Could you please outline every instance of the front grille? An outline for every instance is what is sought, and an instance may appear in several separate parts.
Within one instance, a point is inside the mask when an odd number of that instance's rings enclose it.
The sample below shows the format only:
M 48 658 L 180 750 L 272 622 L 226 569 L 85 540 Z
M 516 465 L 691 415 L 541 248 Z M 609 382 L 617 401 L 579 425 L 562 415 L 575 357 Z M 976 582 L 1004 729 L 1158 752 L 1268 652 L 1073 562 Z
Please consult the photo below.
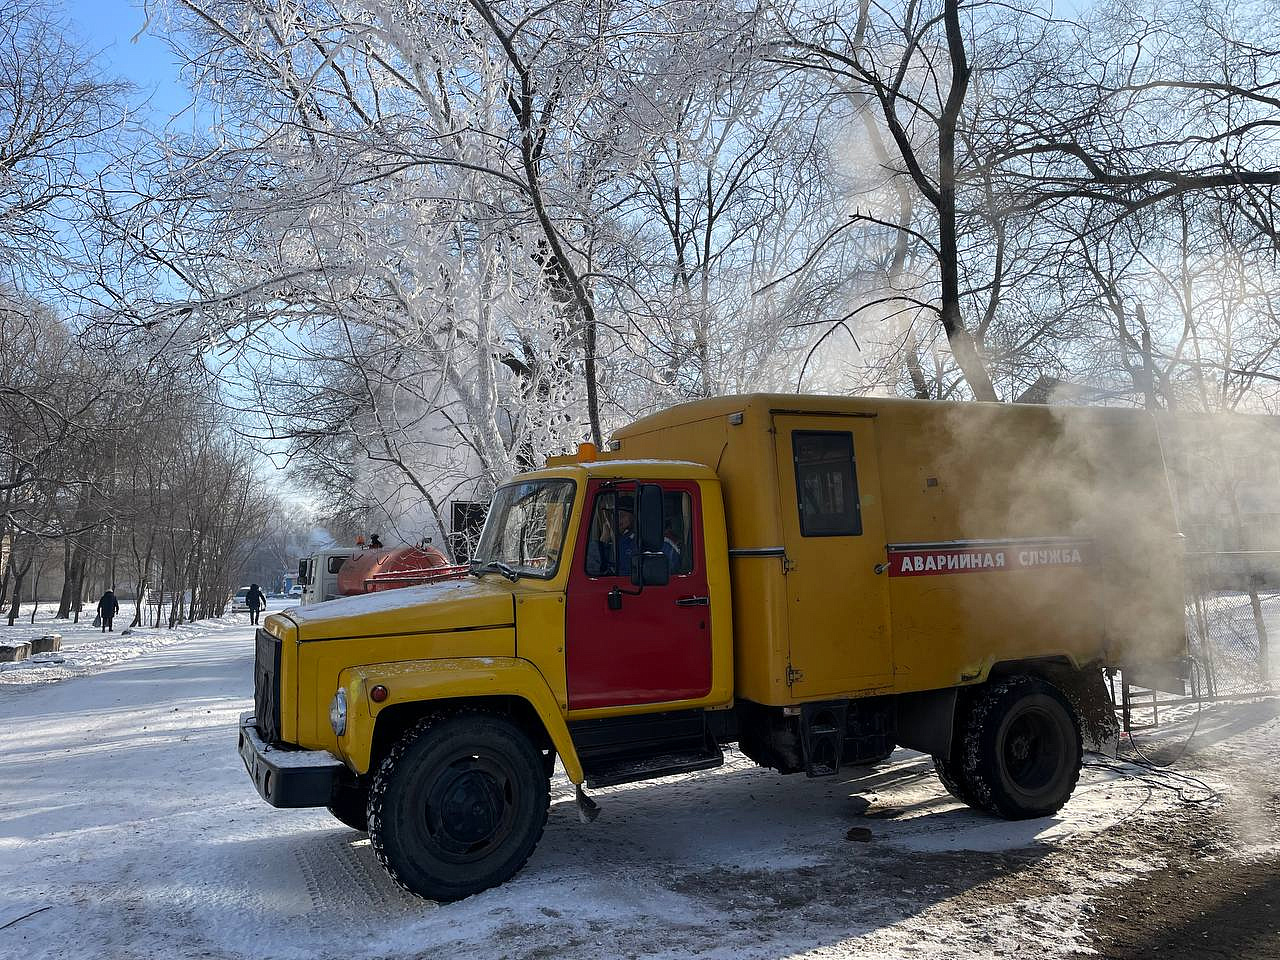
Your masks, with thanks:
M 281 739 L 280 673 L 282 644 L 280 640 L 260 627 L 256 632 L 256 647 L 254 677 L 254 696 L 255 714 L 259 733 L 267 743 L 278 743 Z

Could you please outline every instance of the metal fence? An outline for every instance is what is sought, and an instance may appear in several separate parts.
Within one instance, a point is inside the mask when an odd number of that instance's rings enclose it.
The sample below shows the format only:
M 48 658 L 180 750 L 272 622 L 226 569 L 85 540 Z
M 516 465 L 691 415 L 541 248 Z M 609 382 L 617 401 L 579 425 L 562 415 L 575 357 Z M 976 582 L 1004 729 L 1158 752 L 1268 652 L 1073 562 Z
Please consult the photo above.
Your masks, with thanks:
M 1194 659 L 1192 674 L 1182 694 L 1133 685 L 1122 674 L 1111 679 L 1111 692 L 1123 731 L 1137 731 L 1193 717 L 1192 707 L 1206 701 L 1243 700 L 1280 693 L 1280 588 L 1261 584 L 1249 587 L 1209 587 L 1202 582 L 1189 591 L 1186 604 L 1186 633 L 1189 652 Z
M 1117 706 L 1122 731 L 1133 731 L 1157 727 L 1165 723 L 1192 718 L 1191 705 L 1208 701 L 1231 701 L 1280 694 L 1280 588 L 1259 586 L 1240 589 L 1214 589 L 1202 587 L 1193 590 L 1186 601 L 1186 628 L 1189 651 L 1195 661 L 1192 679 L 1181 696 L 1129 684 L 1122 676 L 1112 682 L 1112 694 Z
M 1187 630 L 1191 653 L 1198 659 L 1203 675 L 1202 694 L 1212 697 L 1231 697 L 1255 695 L 1274 691 L 1280 684 L 1280 657 L 1276 654 L 1280 643 L 1280 589 L 1253 588 L 1249 589 L 1200 591 L 1190 598 L 1187 608 Z

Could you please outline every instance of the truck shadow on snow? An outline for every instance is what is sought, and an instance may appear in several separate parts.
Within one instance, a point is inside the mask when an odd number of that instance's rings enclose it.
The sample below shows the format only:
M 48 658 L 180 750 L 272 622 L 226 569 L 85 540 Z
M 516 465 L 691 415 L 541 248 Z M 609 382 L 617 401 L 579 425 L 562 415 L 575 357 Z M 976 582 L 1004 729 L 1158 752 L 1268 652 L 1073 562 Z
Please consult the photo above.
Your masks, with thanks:
M 1199 712 L 1192 707 L 1183 707 L 1179 713 L 1172 716 L 1167 712 L 1162 714 L 1159 729 L 1137 731 L 1136 736 L 1139 743 L 1166 749 L 1174 747 L 1180 750 L 1184 741 L 1194 733 L 1189 748 L 1192 754 L 1203 751 L 1248 733 L 1280 716 L 1280 697 L 1259 698 L 1251 701 L 1206 704 Z M 1134 724 L 1149 722 L 1151 717 L 1150 710 L 1139 710 L 1134 711 Z

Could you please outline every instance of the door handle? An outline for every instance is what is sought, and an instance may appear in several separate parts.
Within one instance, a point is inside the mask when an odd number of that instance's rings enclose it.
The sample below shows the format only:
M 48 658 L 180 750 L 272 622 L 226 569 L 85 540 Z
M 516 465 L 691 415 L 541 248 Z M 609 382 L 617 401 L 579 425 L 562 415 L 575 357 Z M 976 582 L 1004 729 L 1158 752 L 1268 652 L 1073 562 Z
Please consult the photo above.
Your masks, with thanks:
M 676 605 L 688 607 L 693 606 L 709 606 L 709 597 L 703 596 L 692 596 L 678 599 L 675 601 Z

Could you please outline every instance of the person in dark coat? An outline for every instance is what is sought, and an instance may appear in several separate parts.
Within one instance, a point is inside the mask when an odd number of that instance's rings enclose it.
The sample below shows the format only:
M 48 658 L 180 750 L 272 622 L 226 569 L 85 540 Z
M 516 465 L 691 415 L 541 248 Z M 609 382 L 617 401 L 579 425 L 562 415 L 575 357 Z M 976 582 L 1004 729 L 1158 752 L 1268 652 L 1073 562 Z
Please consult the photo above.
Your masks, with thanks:
M 121 607 L 112 590 L 107 589 L 100 599 L 97 606 L 98 613 L 101 619 L 102 632 L 113 632 L 113 618 Z
M 249 609 L 252 626 L 258 624 L 259 620 L 260 610 L 265 604 L 266 598 L 264 594 L 256 583 L 252 583 L 246 597 L 245 602 Z

